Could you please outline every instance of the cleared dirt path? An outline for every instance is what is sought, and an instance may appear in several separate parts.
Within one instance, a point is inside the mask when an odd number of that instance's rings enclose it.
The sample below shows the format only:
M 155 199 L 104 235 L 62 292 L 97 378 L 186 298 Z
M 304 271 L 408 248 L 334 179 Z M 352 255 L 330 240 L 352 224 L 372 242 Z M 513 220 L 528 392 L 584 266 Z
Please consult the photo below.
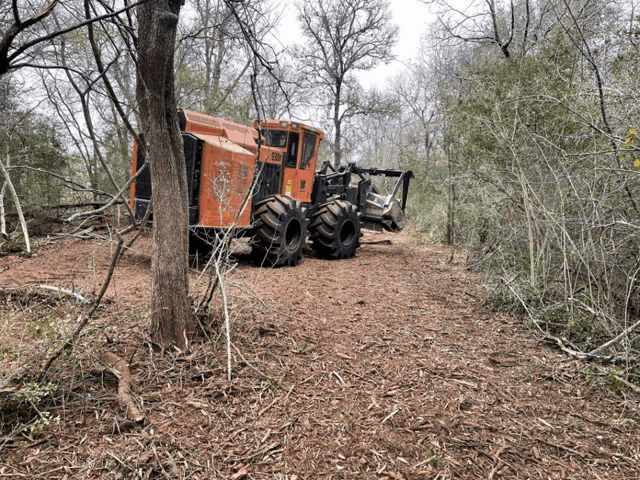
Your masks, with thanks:
M 516 319 L 487 310 L 477 278 L 457 256 L 447 264 L 451 251 L 444 246 L 420 244 L 415 235 L 367 235 L 356 258 L 333 263 L 308 256 L 298 268 L 260 269 L 241 262 L 230 275 L 234 346 L 233 379 L 227 382 L 224 337 L 214 334 L 211 342 L 195 343 L 190 351 L 171 357 L 154 355 L 145 344 L 148 317 L 149 263 L 143 252 L 148 246 L 148 238 L 138 245 L 140 253 L 124 257 L 106 305 L 78 353 L 75 368 L 65 367 L 65 398 L 51 409 L 62 421 L 22 442 L 8 442 L 0 453 L 0 475 L 53 478 L 348 479 L 473 479 L 477 478 L 640 479 L 640 438 L 637 434 L 638 399 L 628 394 L 617 395 L 598 387 L 603 381 L 588 374 L 588 368 L 542 343 Z M 55 242 L 31 259 L 0 258 L 0 286 L 17 287 L 47 281 L 60 286 L 73 284 L 89 293 L 102 277 L 108 261 L 109 245 L 93 242 Z M 130 361 L 148 417 L 144 426 L 127 424 L 115 398 L 116 380 L 96 373 L 96 356 L 107 349 Z M 3 334 L 16 333 L 20 323 L 17 319 Z M 0 312 L 7 316 L 8 306 L 0 301 Z

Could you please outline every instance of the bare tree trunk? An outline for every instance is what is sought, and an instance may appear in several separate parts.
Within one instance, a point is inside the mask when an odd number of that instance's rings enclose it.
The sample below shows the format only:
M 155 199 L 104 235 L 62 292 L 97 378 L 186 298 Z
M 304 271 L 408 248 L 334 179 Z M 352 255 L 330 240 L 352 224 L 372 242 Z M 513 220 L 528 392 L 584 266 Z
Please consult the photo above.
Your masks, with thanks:
M 337 82 L 336 87 L 336 91 L 334 99 L 334 168 L 338 169 L 340 166 L 342 157 L 341 138 L 342 134 L 341 129 L 340 106 L 341 96 L 341 86 L 340 82 Z
M 21 226 L 23 232 L 25 243 L 26 252 L 31 255 L 31 249 L 29 236 L 27 226 L 16 191 L 11 180 L 8 172 L 3 162 L 0 160 L 0 169 L 2 172 L 5 179 L 5 183 L 11 193 Z M 7 141 L 6 153 L 7 165 L 10 163 L 10 155 L 9 150 L 10 136 Z M 3 221 L 2 230 L 3 236 L 6 236 L 4 221 L 4 205 L 2 205 L 2 215 Z M 2 186 L 2 193 L 4 194 L 5 185 Z
M 455 202 L 456 198 L 455 187 L 455 182 L 453 177 L 452 158 L 451 146 L 450 145 L 445 148 L 447 159 L 448 186 L 447 197 L 447 214 L 446 237 L 446 243 L 449 245 L 454 245 L 455 237 Z
M 8 240 L 8 235 L 6 231 L 6 220 L 5 216 L 4 197 L 7 185 L 6 179 L 1 186 L 0 191 L 0 236 L 6 240 Z
M 0 189 L 0 236 L 6 240 L 10 239 L 6 231 L 6 222 L 4 202 L 4 198 L 8 182 L 5 178 Z M 7 138 L 7 162 L 9 159 L 9 145 L 10 141 Z
M 212 58 L 211 51 L 213 43 L 209 37 L 211 35 L 209 32 L 209 26 L 211 12 L 210 5 L 210 0 L 205 0 L 204 8 L 198 4 L 196 8 L 203 8 L 204 14 L 204 21 L 203 30 L 207 36 L 204 43 L 205 51 L 205 80 L 204 97 L 206 102 L 209 97 L 211 86 Z
M 188 208 L 186 171 L 182 140 L 178 125 L 175 101 L 174 51 L 178 18 L 181 4 L 181 0 L 152 0 L 138 7 L 139 28 L 137 94 L 147 152 L 147 160 L 150 164 L 154 205 L 152 264 L 152 319 L 151 334 L 154 341 L 165 348 L 172 346 L 185 349 L 193 326 L 188 299 Z

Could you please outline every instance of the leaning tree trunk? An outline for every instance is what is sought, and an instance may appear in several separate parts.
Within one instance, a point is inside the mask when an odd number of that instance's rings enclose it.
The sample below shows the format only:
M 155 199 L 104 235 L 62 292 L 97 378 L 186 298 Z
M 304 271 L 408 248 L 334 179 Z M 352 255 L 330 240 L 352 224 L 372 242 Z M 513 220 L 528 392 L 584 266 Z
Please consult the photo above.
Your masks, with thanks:
M 138 7 L 138 48 L 137 99 L 139 104 L 147 158 L 150 164 L 153 196 L 152 296 L 151 301 L 152 317 L 151 336 L 154 341 L 165 348 L 173 346 L 183 349 L 186 345 L 193 326 L 188 299 L 188 208 L 186 171 L 182 140 L 178 125 L 175 98 L 174 52 L 179 11 L 182 0 L 151 0 Z

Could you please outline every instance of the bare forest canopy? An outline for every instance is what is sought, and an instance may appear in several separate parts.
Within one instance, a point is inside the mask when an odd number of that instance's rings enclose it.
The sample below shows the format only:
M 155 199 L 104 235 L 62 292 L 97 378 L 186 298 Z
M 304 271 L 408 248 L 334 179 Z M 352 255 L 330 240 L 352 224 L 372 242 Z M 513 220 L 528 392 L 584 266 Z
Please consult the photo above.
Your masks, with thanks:
M 416 175 L 409 197 L 409 216 L 417 229 L 431 238 L 464 248 L 470 267 L 484 272 L 493 307 L 522 313 L 544 334 L 560 339 L 567 350 L 599 356 L 639 358 L 640 346 L 635 329 L 640 319 L 640 110 L 640 4 L 635 0 L 530 0 L 467 2 L 428 1 L 434 16 L 422 35 L 420 54 L 382 85 L 366 90 L 358 80 L 380 64 L 391 61 L 398 33 L 387 2 L 380 0 L 317 0 L 293 4 L 301 34 L 294 45 L 280 42 L 282 7 L 278 2 L 191 0 L 181 10 L 175 49 L 175 96 L 178 108 L 200 111 L 246 124 L 254 118 L 294 118 L 325 130 L 322 157 L 341 165 L 354 161 L 370 167 L 412 169 Z M 23 248 L 17 204 L 21 204 L 28 229 L 72 213 L 54 206 L 119 203 L 124 217 L 134 135 L 141 130 L 136 92 L 137 11 L 132 3 L 112 0 L 73 2 L 12 0 L 0 5 L 0 161 L 4 167 L 0 195 L 3 242 L 0 248 Z

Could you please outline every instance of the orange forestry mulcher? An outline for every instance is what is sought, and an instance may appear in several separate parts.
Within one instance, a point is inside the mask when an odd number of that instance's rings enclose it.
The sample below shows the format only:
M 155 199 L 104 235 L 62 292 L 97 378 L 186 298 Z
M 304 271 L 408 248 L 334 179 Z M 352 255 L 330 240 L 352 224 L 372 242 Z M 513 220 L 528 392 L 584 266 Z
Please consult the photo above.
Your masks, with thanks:
M 273 266 L 294 265 L 301 259 L 306 236 L 310 238 L 315 253 L 319 256 L 332 259 L 352 257 L 360 245 L 361 228 L 395 231 L 401 231 L 406 224 L 405 207 L 411 171 L 359 168 L 353 164 L 336 171 L 327 161 L 317 170 L 318 148 L 324 136 L 323 132 L 298 122 L 265 120 L 250 127 L 203 114 L 184 110 L 179 115 L 185 154 L 189 204 L 190 252 L 206 253 L 211 249 L 211 238 L 233 227 L 236 235 L 252 237 L 253 250 L 260 262 Z M 151 198 L 150 168 L 145 168 L 131 185 L 130 202 L 138 220 L 144 217 Z M 390 195 L 380 195 L 369 177 L 380 175 L 398 179 Z M 132 173 L 136 173 L 144 164 L 143 151 L 134 145 Z M 401 200 L 394 199 L 401 187 Z

